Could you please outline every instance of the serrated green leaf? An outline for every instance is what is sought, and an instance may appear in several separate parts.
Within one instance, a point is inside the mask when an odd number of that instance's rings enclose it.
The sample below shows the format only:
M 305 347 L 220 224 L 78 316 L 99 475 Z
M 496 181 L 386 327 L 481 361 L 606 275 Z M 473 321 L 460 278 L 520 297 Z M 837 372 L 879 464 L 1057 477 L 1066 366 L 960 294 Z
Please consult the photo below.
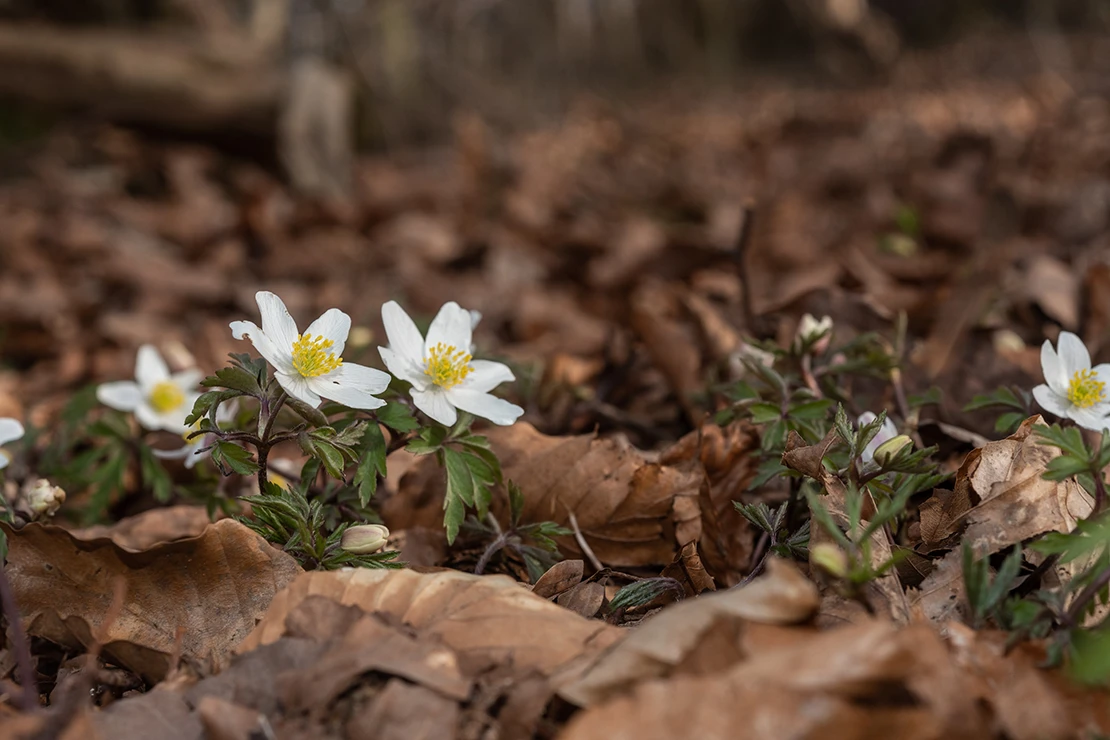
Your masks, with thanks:
M 241 367 L 233 366 L 220 369 L 213 375 L 206 378 L 200 382 L 203 387 L 220 387 L 239 391 L 244 394 L 259 397 L 262 393 L 258 379 L 254 374 Z
M 972 401 L 963 408 L 964 413 L 990 407 L 1004 407 L 1013 408 L 1023 412 L 1027 409 L 1027 405 L 1010 387 L 1001 387 L 987 394 L 980 394 L 973 397 Z
M 1078 459 L 1070 455 L 1065 454 L 1050 460 L 1046 467 L 1042 477 L 1048 480 L 1057 481 L 1063 480 L 1087 471 L 1089 465 L 1087 461 Z
M 791 406 L 789 414 L 791 418 L 804 420 L 809 419 L 823 419 L 827 417 L 828 411 L 834 401 L 827 399 L 820 399 L 806 402 Z
M 761 402 L 750 404 L 748 410 L 751 416 L 751 421 L 756 424 L 767 424 L 781 419 L 782 412 L 780 407 L 776 404 Z
M 677 598 L 681 598 L 685 595 L 685 591 L 679 582 L 670 578 L 660 577 L 640 580 L 625 586 L 616 593 L 609 605 L 610 612 L 623 608 L 642 606 L 651 602 L 663 594 L 669 592 L 675 594 Z
M 410 408 L 402 403 L 393 401 L 374 411 L 378 421 L 393 430 L 400 433 L 406 433 L 420 428 L 420 424 Z
M 241 475 L 254 475 L 259 469 L 258 464 L 254 461 L 250 452 L 244 448 L 231 442 L 221 440 L 216 442 L 211 451 L 212 460 L 226 475 L 228 471 Z
M 466 506 L 474 507 L 475 503 L 474 495 L 475 485 L 471 470 L 466 461 L 466 454 L 451 448 L 444 448 L 444 464 L 447 475 L 447 498 L 459 498 Z
M 386 454 L 387 448 L 385 439 L 380 426 L 376 423 L 366 424 L 359 452 L 360 456 L 353 482 L 357 487 L 360 505 L 366 507 L 375 493 L 379 476 L 384 478 L 386 474 Z
M 326 471 L 334 478 L 341 480 L 345 480 L 344 474 L 345 462 L 344 457 L 340 450 L 328 441 L 313 437 L 311 443 L 314 455 L 318 459 L 322 462 Z

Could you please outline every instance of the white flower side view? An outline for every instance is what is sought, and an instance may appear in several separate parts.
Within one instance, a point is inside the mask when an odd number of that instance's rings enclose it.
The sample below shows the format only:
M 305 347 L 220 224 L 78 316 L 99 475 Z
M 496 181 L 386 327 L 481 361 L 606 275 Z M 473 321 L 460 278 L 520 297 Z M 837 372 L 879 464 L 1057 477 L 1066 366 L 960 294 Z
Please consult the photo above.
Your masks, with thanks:
M 23 437 L 25 432 L 24 427 L 17 419 L 4 417 L 6 418 L 0 418 L 0 446 L 19 439 Z M 10 462 L 10 458 L 6 452 L 0 449 L 0 469 L 7 467 Z
M 884 443 L 898 436 L 898 429 L 890 419 L 886 418 L 877 433 L 861 452 L 861 462 L 866 465 L 871 463 L 874 459 L 875 451 Z M 857 418 L 857 426 L 861 427 L 875 421 L 878 416 L 867 410 Z
M 1110 377 L 1110 364 L 1101 364 L 1092 368 L 1089 352 L 1078 335 L 1065 331 L 1060 333 L 1056 350 L 1048 339 L 1042 344 L 1041 355 L 1042 369 L 1046 383 L 1036 386 L 1032 392 L 1038 404 L 1046 410 L 1062 418 L 1069 418 L 1082 427 L 1098 432 L 1110 426 L 1110 401 L 1107 396 L 1106 384 Z
M 412 383 L 410 393 L 417 408 L 439 423 L 450 426 L 457 422 L 457 409 L 489 420 L 498 425 L 512 425 L 523 413 L 523 408 L 490 394 L 498 384 L 516 379 L 511 371 L 505 364 L 484 360 L 473 360 L 470 352 L 474 319 L 471 313 L 452 301 L 444 304 L 430 325 L 426 338 L 422 336 L 412 319 L 394 300 L 382 306 L 382 318 L 389 343 L 389 347 L 379 347 L 380 354 L 390 372 L 398 378 Z
M 147 344 L 139 348 L 136 361 L 135 381 L 120 381 L 101 384 L 96 393 L 98 400 L 111 408 L 133 413 L 143 427 L 153 430 L 163 430 L 180 433 L 186 429 L 184 422 L 200 394 L 195 389 L 202 376 L 199 370 L 191 369 L 171 374 L 164 360 L 154 346 Z
M 338 309 L 329 309 L 309 325 L 304 334 L 299 333 L 295 322 L 281 299 L 273 293 L 261 291 L 255 295 L 262 321 L 262 328 L 249 321 L 236 321 L 229 324 L 235 339 L 248 338 L 260 354 L 273 366 L 278 383 L 288 394 L 315 408 L 325 398 L 355 409 L 370 410 L 383 406 L 386 402 L 376 396 L 388 387 L 390 376 L 377 369 L 343 361 L 341 356 L 351 327 L 351 317 Z

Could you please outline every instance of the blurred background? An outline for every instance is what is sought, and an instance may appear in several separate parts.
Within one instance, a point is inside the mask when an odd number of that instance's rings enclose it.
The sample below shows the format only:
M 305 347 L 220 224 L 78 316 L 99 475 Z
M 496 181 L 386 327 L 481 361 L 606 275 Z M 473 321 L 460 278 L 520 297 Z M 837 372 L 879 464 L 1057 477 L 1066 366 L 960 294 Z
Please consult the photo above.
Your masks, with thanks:
M 550 434 L 617 428 L 645 447 L 682 435 L 702 418 L 706 383 L 725 378 L 744 336 L 787 341 L 803 312 L 833 315 L 839 336 L 890 327 L 905 313 L 909 387 L 944 389 L 939 415 L 952 420 L 969 397 L 1004 382 L 1031 384 L 1040 342 L 1063 327 L 1081 333 L 1098 358 L 1110 341 L 1110 35 L 1110 4 L 1094 0 L 52 0 L 0 0 L 0 414 L 46 420 L 77 387 L 130 375 L 137 345 L 153 341 L 177 364 L 215 370 L 229 351 L 246 351 L 228 332 L 227 321 L 254 317 L 253 293 L 262 287 L 281 294 L 302 326 L 331 305 L 345 309 L 360 328 L 347 350 L 351 360 L 377 363 L 381 302 L 396 298 L 425 320 L 447 299 L 484 312 L 478 338 L 483 351 L 515 363 L 528 419 Z

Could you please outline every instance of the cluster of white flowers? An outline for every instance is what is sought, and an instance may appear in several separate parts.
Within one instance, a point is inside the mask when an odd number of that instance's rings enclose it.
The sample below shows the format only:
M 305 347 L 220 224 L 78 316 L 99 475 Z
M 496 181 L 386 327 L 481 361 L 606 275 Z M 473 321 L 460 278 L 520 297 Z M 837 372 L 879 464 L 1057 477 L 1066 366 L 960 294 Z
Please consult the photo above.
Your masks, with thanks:
M 389 347 L 378 347 L 383 361 L 392 375 L 410 384 L 413 404 L 435 421 L 448 426 L 455 424 L 459 409 L 501 425 L 511 425 L 524 413 L 522 408 L 489 393 L 500 383 L 516 379 L 508 366 L 497 362 L 473 359 L 472 332 L 481 315 L 448 302 L 440 309 L 424 338 L 408 314 L 393 300 L 381 307 Z M 261 318 L 261 327 L 250 321 L 236 321 L 229 324 L 235 339 L 248 339 L 273 368 L 278 383 L 291 396 L 315 408 L 325 398 L 355 409 L 373 410 L 386 404 L 379 396 L 393 380 L 389 373 L 343 360 L 342 356 L 351 328 L 351 318 L 339 309 L 330 309 L 310 324 L 302 335 L 281 298 L 262 290 L 255 295 Z M 107 382 L 96 389 L 99 401 L 113 408 L 133 413 L 143 427 L 185 434 L 195 431 L 184 424 L 199 394 L 196 388 L 202 374 L 194 369 L 172 374 L 154 346 L 144 344 L 138 351 L 134 381 Z M 156 453 L 165 458 L 184 458 L 189 468 L 201 458 L 195 453 L 211 442 L 196 437 L 180 449 Z M 236 411 L 232 405 L 221 406 L 217 424 L 229 422 Z M 22 426 L 14 437 L 6 438 L 8 420 L 0 419 L 0 444 L 22 435 Z M 7 461 L 0 455 L 0 468 Z

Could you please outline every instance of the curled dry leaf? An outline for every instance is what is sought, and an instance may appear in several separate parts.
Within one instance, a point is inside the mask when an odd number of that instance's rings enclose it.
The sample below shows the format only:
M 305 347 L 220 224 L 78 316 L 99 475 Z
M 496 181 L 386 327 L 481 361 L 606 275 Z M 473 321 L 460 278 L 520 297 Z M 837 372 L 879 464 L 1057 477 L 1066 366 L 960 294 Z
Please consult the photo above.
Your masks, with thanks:
M 969 512 L 965 540 L 980 554 L 992 554 L 1004 548 L 1050 531 L 1070 532 L 1079 520 L 1088 516 L 1093 508 L 1093 501 L 1075 480 L 1051 481 L 1041 478 L 1049 462 L 1061 454 L 1058 448 L 1040 443 L 1032 428 L 1045 424 L 1039 415 L 1027 419 L 1014 434 L 970 453 L 957 474 L 957 487 L 964 480 L 968 481 L 979 502 Z
M 535 670 L 548 677 L 572 668 L 577 661 L 592 656 L 617 640 L 623 631 L 598 621 L 588 621 L 531 593 L 512 579 L 502 576 L 477 576 L 455 571 L 421 574 L 410 571 L 353 569 L 338 571 L 305 573 L 275 597 L 267 614 L 237 650 L 242 653 L 278 640 L 285 632 L 287 615 L 308 596 L 323 596 L 345 605 L 355 605 L 367 612 L 383 612 L 415 628 L 417 636 L 433 636 L 457 654 L 462 672 L 468 676 L 511 660 L 515 669 L 524 672 Z
M 643 623 L 596 660 L 578 679 L 560 685 L 559 695 L 580 706 L 590 706 L 649 678 L 671 675 L 715 630 L 721 630 L 726 623 L 743 627 L 750 622 L 774 625 L 794 624 L 805 621 L 815 614 L 819 603 L 816 587 L 790 563 L 776 558 L 768 560 L 767 573 L 744 587 L 702 596 L 666 608 Z
M 853 739 L 877 738 L 922 739 L 991 737 L 989 723 L 972 689 L 974 681 L 965 677 L 938 636 L 925 624 L 901 629 L 887 622 L 872 621 L 826 632 L 782 628 L 775 644 L 758 644 L 731 664 L 708 674 L 677 673 L 665 679 L 652 672 L 628 683 L 628 692 L 592 706 L 572 719 L 561 737 L 568 740 L 621 737 L 740 737 L 755 740 L 777 740 L 782 737 Z M 723 629 L 720 621 L 709 625 L 715 632 Z
M 108 538 L 83 541 L 61 527 L 32 523 L 17 531 L 0 524 L 10 541 L 7 570 L 28 633 L 71 647 L 89 647 L 99 638 L 105 655 L 150 681 L 160 680 L 168 670 L 180 629 L 180 655 L 210 669 L 219 668 L 267 610 L 274 594 L 291 582 L 301 570 L 294 560 L 236 521 L 228 519 L 212 524 L 200 536 L 158 545 L 142 552 L 127 551 Z M 104 622 L 118 579 L 123 579 L 126 589 L 122 614 L 110 622 Z
M 109 538 L 124 550 L 135 552 L 148 549 L 159 543 L 199 536 L 212 521 L 204 507 L 181 505 L 153 509 L 128 517 L 110 525 L 96 525 L 72 531 L 76 538 L 87 541 L 102 538 Z
M 561 437 L 544 435 L 527 423 L 519 422 L 513 426 L 490 429 L 486 434 L 501 462 L 505 478 L 516 482 L 525 498 L 521 519 L 525 522 L 552 521 L 569 528 L 569 513 L 573 511 L 578 525 L 594 553 L 604 564 L 622 567 L 669 564 L 680 544 L 700 538 L 702 530 L 700 497 L 706 477 L 699 467 L 677 467 L 651 462 L 646 454 L 619 439 L 599 439 L 592 435 Z M 418 459 L 400 480 L 397 492 L 382 504 L 382 517 L 391 529 L 407 529 L 414 526 L 439 527 L 442 519 L 443 475 L 432 459 Z M 573 536 L 559 538 L 560 551 L 573 557 L 583 555 Z
M 584 562 L 580 560 L 564 560 L 557 563 L 541 576 L 532 587 L 533 593 L 544 598 L 552 598 L 579 584 L 582 580 L 584 573 Z

